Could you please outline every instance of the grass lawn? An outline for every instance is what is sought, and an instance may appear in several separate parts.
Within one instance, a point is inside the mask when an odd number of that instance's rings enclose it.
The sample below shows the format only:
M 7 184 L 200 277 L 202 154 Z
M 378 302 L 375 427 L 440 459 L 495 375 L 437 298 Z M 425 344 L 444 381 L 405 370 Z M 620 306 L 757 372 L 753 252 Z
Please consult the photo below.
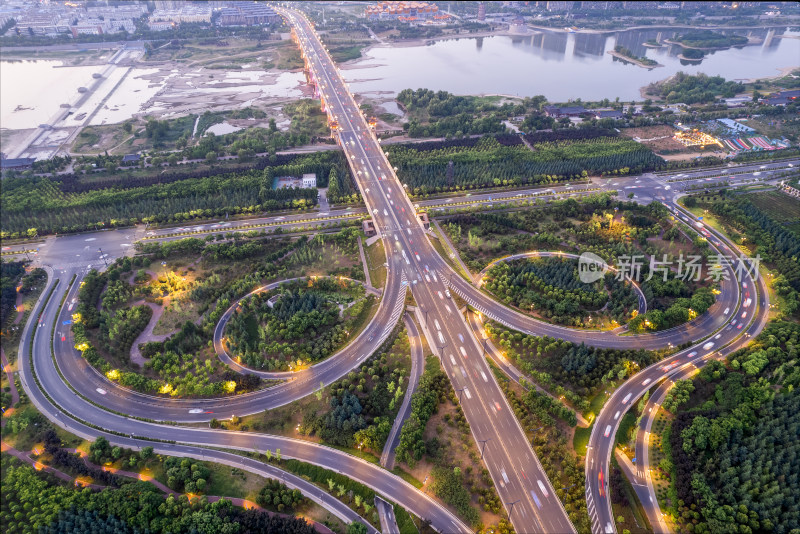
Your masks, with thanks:
M 209 479 L 209 483 L 205 493 L 209 495 L 213 495 L 243 498 L 255 502 L 259 491 L 266 483 L 267 478 L 236 468 L 225 465 L 208 462 L 202 462 L 211 472 Z
M 607 399 L 608 395 L 605 394 L 605 389 L 597 393 L 590 401 L 590 406 L 588 411 L 583 414 L 585 417 L 591 421 L 593 421 L 595 416 L 599 413 Z
M 636 428 L 636 418 L 635 414 L 629 411 L 622 418 L 616 436 L 616 445 L 628 447 L 631 441 L 631 432 Z
M 587 448 L 593 426 L 593 424 L 588 427 L 589 428 L 576 427 L 574 432 L 573 443 L 573 448 L 578 455 L 585 456 L 587 451 Z
M 387 270 L 384 264 L 386 261 L 386 257 L 382 241 L 378 240 L 369 246 L 365 246 L 365 255 L 373 287 L 380 288 L 385 287 L 386 282 Z

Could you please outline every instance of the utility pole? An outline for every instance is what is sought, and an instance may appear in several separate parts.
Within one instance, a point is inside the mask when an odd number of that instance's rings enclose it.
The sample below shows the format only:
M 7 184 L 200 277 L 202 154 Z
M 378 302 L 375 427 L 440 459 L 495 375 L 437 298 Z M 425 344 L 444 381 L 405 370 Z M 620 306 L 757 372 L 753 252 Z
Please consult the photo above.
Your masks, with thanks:
M 509 515 L 509 521 L 513 512 L 514 505 L 520 502 L 520 499 L 517 500 L 509 503 L 506 503 L 507 506 L 510 506 Z
M 460 405 L 462 403 L 463 391 L 466 390 L 466 387 L 454 390 L 459 393 L 459 401 Z
M 101 260 L 102 258 L 106 267 L 108 266 L 107 259 L 106 261 L 105 256 L 103 253 L 102 249 L 98 247 L 98 251 L 100 252 L 101 258 Z
M 487 356 L 488 355 L 488 351 L 487 347 L 488 337 L 481 337 L 482 345 L 482 346 L 484 350 L 483 356 Z
M 481 454 L 480 459 L 482 460 L 484 456 L 485 444 L 493 438 L 488 438 L 484 440 L 478 440 L 478 442 L 482 444 L 481 447 Z

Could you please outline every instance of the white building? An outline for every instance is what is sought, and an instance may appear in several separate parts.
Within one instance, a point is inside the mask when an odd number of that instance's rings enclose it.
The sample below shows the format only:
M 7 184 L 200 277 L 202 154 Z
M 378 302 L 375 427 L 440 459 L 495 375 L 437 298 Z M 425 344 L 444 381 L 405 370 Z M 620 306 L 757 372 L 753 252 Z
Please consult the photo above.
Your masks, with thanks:
M 316 188 L 316 174 L 312 173 L 302 175 L 302 188 Z

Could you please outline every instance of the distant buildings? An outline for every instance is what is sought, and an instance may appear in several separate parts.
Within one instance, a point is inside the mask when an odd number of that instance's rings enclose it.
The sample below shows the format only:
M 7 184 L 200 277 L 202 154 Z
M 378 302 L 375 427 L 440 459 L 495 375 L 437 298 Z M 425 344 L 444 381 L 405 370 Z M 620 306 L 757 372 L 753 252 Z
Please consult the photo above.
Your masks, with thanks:
M 744 133 L 750 133 L 755 132 L 755 130 L 736 121 L 731 119 L 725 118 L 720 118 L 715 121 L 719 123 L 725 127 L 733 132 Z
M 149 18 L 149 22 L 172 22 L 177 24 L 182 23 L 211 23 L 212 9 L 210 5 L 201 3 L 193 3 L 184 5 L 177 9 L 155 10 Z
M 301 181 L 303 188 L 316 188 L 317 185 L 316 180 L 316 174 L 312 173 L 303 174 Z
M 162 31 L 169 30 L 173 29 L 176 25 L 176 23 L 169 21 L 148 21 L 148 28 L 152 31 Z
M 275 180 L 274 189 L 291 188 L 316 188 L 317 184 L 316 173 L 309 173 L 307 174 L 303 174 L 301 178 L 297 178 L 292 176 L 285 176 L 277 177 Z
M 216 23 L 221 26 L 250 26 L 268 24 L 279 21 L 281 17 L 271 8 L 265 4 L 241 1 L 226 3 L 226 6 L 221 11 Z
M 762 102 L 771 105 L 785 105 L 789 103 L 794 102 L 800 101 L 800 90 L 790 90 L 788 91 L 783 91 L 770 95 L 762 100 Z
M 565 117 L 577 117 L 583 114 L 587 113 L 587 111 L 584 107 L 580 106 L 561 107 L 557 106 L 544 106 L 543 109 L 545 113 L 548 117 L 558 118 Z
M 437 5 L 426 2 L 382 1 L 374 5 L 366 6 L 365 13 L 366 18 L 370 20 L 398 20 L 402 22 L 410 22 L 423 21 L 433 19 L 439 20 L 449 18 L 449 14 L 443 13 L 439 13 L 439 9 Z
M 13 159 L 3 158 L 0 161 L 0 170 L 23 170 L 30 169 L 32 165 L 36 160 L 36 158 L 17 158 Z
M 597 119 L 604 119 L 608 118 L 613 119 L 622 119 L 623 115 L 622 111 L 616 110 L 594 110 L 594 117 Z
M 15 19 L 15 25 L 9 30 L 12 34 L 46 36 L 53 37 L 63 34 L 70 34 L 74 37 L 80 35 L 96 35 L 121 32 L 122 31 L 133 32 L 135 28 L 134 20 L 147 13 L 147 3 L 125 3 L 113 7 L 106 5 L 84 5 L 76 3 L 30 3 L 17 2 L 0 7 L 0 26 L 8 23 L 10 19 Z
M 139 154 L 129 154 L 123 156 L 121 163 L 126 166 L 134 165 L 138 165 L 141 159 Z
M 54 37 L 63 34 L 70 34 L 74 37 L 81 35 L 100 35 L 124 31 L 131 33 L 136 31 L 136 20 L 146 17 L 148 28 L 153 31 L 170 30 L 183 23 L 210 24 L 215 13 L 219 13 L 218 23 L 222 26 L 249 26 L 270 24 L 280 20 L 279 15 L 264 2 L 246 1 L 208 1 L 158 0 L 154 2 L 156 8 L 148 17 L 148 2 L 136 0 L 108 4 L 104 2 L 42 2 L 27 0 L 3 0 L 0 10 L 0 28 L 13 20 L 16 24 L 9 30 L 10 34 Z

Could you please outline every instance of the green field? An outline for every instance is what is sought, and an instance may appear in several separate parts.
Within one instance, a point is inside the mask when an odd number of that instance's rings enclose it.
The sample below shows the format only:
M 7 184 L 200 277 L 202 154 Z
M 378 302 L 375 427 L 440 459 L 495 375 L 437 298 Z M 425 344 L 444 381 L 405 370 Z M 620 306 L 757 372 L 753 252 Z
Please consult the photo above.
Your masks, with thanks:
M 800 233 L 800 200 L 778 191 L 770 191 L 768 192 L 747 195 L 751 202 L 776 221 L 782 223 L 790 230 Z

